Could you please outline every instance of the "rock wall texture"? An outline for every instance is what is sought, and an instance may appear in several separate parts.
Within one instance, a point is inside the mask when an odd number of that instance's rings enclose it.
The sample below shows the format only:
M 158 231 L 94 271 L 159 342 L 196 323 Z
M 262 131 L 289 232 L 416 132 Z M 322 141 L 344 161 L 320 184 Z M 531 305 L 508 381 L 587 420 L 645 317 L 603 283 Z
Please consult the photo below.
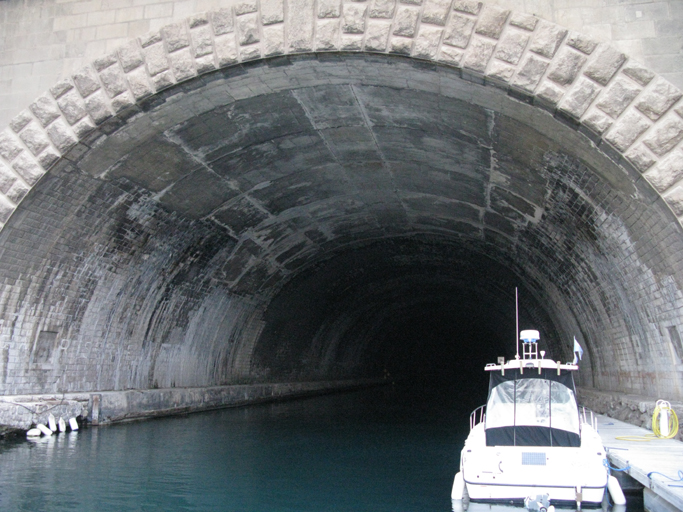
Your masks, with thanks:
M 675 86 L 612 46 L 530 14 L 468 0 L 399 2 L 376 0 L 361 2 L 291 0 L 287 3 L 247 1 L 174 21 L 107 51 L 36 98 L 0 132 L 0 223 L 1 389 L 6 393 L 174 388 L 272 381 L 356 378 L 418 363 L 421 371 L 438 361 L 454 362 L 465 346 L 464 330 L 497 352 L 514 327 L 512 289 L 522 288 L 522 325 L 540 326 L 551 357 L 569 360 L 573 335 L 586 347 L 581 377 L 582 385 L 649 395 L 682 396 L 683 216 L 683 95 Z M 449 321 L 461 327 L 446 335 L 433 329 Z M 408 323 L 428 327 L 408 338 Z

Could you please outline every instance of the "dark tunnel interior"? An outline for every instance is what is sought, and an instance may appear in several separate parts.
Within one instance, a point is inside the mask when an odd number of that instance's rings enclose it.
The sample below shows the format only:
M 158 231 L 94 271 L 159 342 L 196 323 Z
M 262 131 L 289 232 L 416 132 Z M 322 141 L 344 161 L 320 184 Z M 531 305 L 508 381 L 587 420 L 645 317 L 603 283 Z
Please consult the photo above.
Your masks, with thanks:
M 8 340 L 2 365 L 4 393 L 193 387 L 265 382 L 297 382 L 376 377 L 469 384 L 484 378 L 484 364 L 515 356 L 515 288 L 519 289 L 519 329 L 538 328 L 549 358 L 571 361 L 574 336 L 586 347 L 578 382 L 581 386 L 654 394 L 664 389 L 676 394 L 680 348 L 678 308 L 683 248 L 680 226 L 669 207 L 640 174 L 610 156 L 574 126 L 499 89 L 465 80 L 456 69 L 400 57 L 358 54 L 331 56 L 307 55 L 228 68 L 170 88 L 145 101 L 127 118 L 111 120 L 54 166 L 27 195 L 0 234 L 2 329 Z

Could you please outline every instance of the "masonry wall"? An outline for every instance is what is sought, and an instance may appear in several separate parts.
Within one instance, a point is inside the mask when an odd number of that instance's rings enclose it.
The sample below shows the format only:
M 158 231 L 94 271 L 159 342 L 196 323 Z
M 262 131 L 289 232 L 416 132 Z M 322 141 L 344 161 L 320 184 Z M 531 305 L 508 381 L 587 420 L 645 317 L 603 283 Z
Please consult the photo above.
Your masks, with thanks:
M 0 0 L 0 127 L 6 126 L 11 119 L 57 81 L 72 74 L 93 60 L 113 50 L 129 40 L 196 13 L 244 3 L 234 0 L 186 0 L 180 1 L 144 0 Z M 486 5 L 495 5 L 534 15 L 583 33 L 599 41 L 611 42 L 614 46 L 666 78 L 679 88 L 683 88 L 683 3 L 678 0 L 660 1 L 632 0 L 488 0 Z M 281 4 L 283 0 L 261 0 L 276 7 Z

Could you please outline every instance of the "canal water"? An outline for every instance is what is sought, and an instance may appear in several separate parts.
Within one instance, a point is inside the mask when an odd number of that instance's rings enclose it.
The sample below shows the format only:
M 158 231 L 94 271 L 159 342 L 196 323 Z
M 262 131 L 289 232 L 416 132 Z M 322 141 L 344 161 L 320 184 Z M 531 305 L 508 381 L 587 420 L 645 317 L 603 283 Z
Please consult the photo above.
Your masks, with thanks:
M 0 442 L 0 511 L 194 511 L 271 512 L 384 511 L 451 512 L 450 490 L 459 462 L 459 452 L 467 434 L 469 412 L 486 398 L 460 389 L 441 386 L 389 386 L 367 390 L 96 428 L 61 434 L 35 441 L 19 440 Z M 627 510 L 642 510 L 642 504 Z

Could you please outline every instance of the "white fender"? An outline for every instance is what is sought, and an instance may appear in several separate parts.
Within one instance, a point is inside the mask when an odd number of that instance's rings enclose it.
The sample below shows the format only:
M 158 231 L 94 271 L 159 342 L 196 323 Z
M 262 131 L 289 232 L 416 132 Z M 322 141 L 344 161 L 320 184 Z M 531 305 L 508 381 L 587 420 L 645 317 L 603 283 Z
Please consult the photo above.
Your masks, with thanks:
M 75 431 L 79 429 L 79 427 L 76 418 L 73 417 L 69 419 L 69 425 L 72 431 Z
M 26 432 L 27 437 L 39 437 L 41 436 L 41 432 L 40 429 L 36 428 L 31 429 Z
M 56 432 L 57 428 L 56 421 L 54 416 L 51 412 L 48 417 L 48 426 L 52 432 Z
M 465 483 L 461 472 L 457 472 L 455 476 L 451 495 L 452 500 L 463 500 L 464 487 Z
M 59 431 L 60 432 L 66 432 L 66 424 L 65 420 L 61 417 L 60 417 L 57 423 Z
M 617 479 L 613 476 L 609 476 L 607 486 L 608 490 L 613 501 L 615 505 L 626 505 L 626 500 L 624 494 Z
M 37 424 L 36 428 L 40 430 L 43 434 L 47 436 L 51 436 L 53 433 L 53 431 L 48 428 L 43 424 L 39 424 L 41 423 Z

